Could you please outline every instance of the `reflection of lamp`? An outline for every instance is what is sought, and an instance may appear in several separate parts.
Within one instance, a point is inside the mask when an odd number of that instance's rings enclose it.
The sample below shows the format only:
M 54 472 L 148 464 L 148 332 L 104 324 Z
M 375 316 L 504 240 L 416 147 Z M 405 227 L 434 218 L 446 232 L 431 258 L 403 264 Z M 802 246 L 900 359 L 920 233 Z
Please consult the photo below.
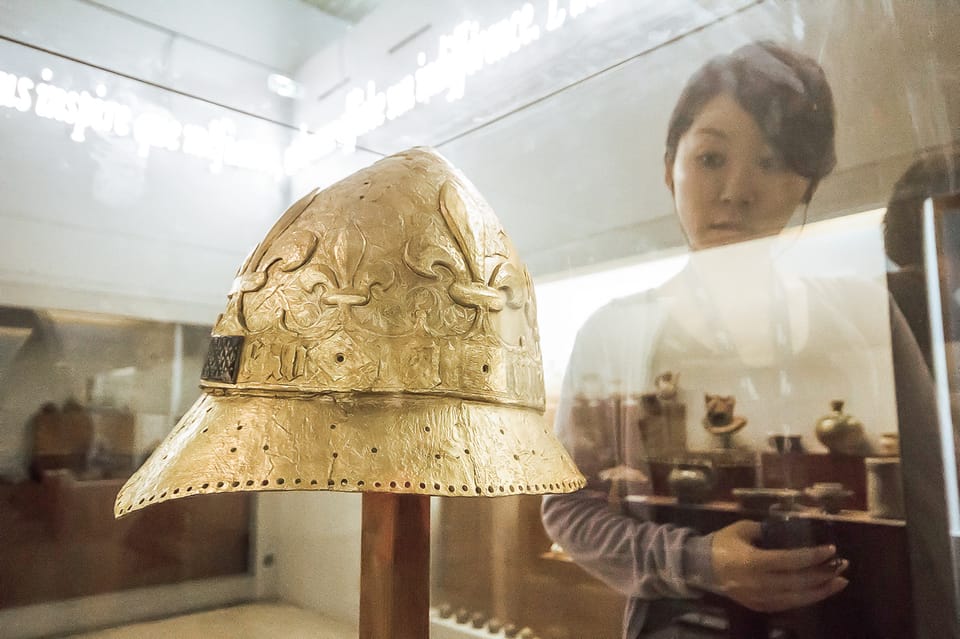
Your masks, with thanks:
M 384 159 L 323 191 L 306 195 L 286 212 L 240 269 L 224 312 L 217 321 L 202 378 L 203 395 L 119 493 L 115 507 L 117 517 L 153 503 L 196 494 L 252 490 L 327 490 L 363 492 L 360 637 L 424 637 L 428 636 L 429 495 L 490 496 L 574 491 L 585 481 L 543 422 L 544 392 L 532 281 L 493 213 L 474 187 L 441 157 L 428 149 L 416 149 Z

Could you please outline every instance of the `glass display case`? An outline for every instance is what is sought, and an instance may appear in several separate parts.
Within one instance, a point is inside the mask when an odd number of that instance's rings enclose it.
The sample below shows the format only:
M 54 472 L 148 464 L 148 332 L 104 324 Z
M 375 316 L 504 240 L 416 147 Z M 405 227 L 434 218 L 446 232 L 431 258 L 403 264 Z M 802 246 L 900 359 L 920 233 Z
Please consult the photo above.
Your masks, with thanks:
M 225 496 L 207 504 L 186 502 L 168 505 L 142 517 L 114 522 L 111 512 L 118 489 L 194 400 L 190 379 L 198 374 L 208 339 L 209 327 L 147 321 L 85 313 L 3 307 L 1 311 L 5 349 L 2 404 L 6 457 L 0 493 L 0 520 L 7 541 L 0 552 L 2 608 L 14 608 L 176 582 L 245 574 L 249 571 L 251 503 L 247 496 Z
M 960 416 L 960 174 L 960 64 L 955 45 L 960 9 L 952 3 L 693 0 L 669 3 L 571 0 L 417 3 L 360 2 L 174 3 L 162 11 L 122 0 L 60 0 L 53 9 L 21 0 L 0 0 L 0 130 L 6 143 L 0 184 L 0 505 L 0 635 L 23 639 L 98 630 L 205 609 L 220 609 L 215 622 L 227 636 L 307 612 L 353 637 L 360 599 L 361 496 L 284 489 L 180 499 L 113 520 L 113 499 L 123 483 L 194 401 L 208 339 L 240 264 L 290 203 L 390 154 L 417 145 L 433 146 L 474 183 L 495 211 L 534 280 L 547 402 L 546 415 L 590 482 L 586 494 L 623 529 L 700 549 L 648 554 L 671 543 L 616 546 L 624 561 L 608 570 L 577 542 L 576 516 L 558 522 L 539 495 L 431 499 L 431 635 L 436 639 L 497 638 L 594 639 L 674 637 L 932 639 L 960 636 L 960 481 L 955 427 Z M 779 232 L 741 233 L 722 222 L 725 240 L 702 246 L 677 214 L 683 210 L 668 131 L 687 79 L 713 57 L 768 40 L 812 59 L 833 92 L 835 168 L 808 176 Z M 738 602 L 704 563 L 705 546 L 732 530 L 751 530 L 751 548 L 835 546 L 836 593 L 800 607 Z M 747 128 L 762 151 L 737 189 L 763 175 L 796 173 L 785 157 L 810 141 L 801 134 L 784 150 L 771 142 L 766 122 L 750 114 Z M 778 57 L 757 73 L 790 86 Z M 700 167 L 719 169 L 717 154 L 700 153 Z M 650 568 L 626 577 L 641 556 Z M 264 607 L 229 613 L 238 602 Z
M 135 68 L 133 54 L 163 46 L 171 34 L 85 3 L 66 3 L 51 11 L 24 3 L 0 3 L 0 130 L 5 141 L 0 202 L 0 451 L 0 630 L 2 636 L 51 636 L 253 599 L 257 592 L 255 499 L 242 495 L 165 505 L 143 516 L 116 522 L 111 511 L 120 488 L 193 402 L 213 320 L 234 270 L 283 197 L 283 184 L 270 167 L 289 135 L 287 128 L 192 95 L 156 81 L 155 69 Z M 217 54 L 205 48 L 206 58 L 194 49 L 192 61 L 215 65 Z M 91 40 L 87 29 L 70 30 L 69 23 L 116 36 Z M 172 66 L 192 43 L 166 50 Z M 259 160 L 251 161 L 246 143 L 257 149 Z

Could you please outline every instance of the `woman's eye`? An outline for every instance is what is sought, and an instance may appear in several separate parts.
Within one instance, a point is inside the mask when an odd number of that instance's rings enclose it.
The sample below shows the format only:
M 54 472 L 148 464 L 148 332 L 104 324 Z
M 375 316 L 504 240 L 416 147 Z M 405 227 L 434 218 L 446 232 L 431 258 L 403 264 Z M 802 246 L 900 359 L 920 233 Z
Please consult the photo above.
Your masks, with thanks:
M 758 167 L 765 171 L 780 171 L 784 169 L 784 163 L 779 157 L 773 156 L 765 156 L 758 159 Z
M 704 167 L 710 169 L 716 169 L 723 166 L 725 159 L 722 153 L 714 152 L 705 152 L 696 157 L 703 168 Z

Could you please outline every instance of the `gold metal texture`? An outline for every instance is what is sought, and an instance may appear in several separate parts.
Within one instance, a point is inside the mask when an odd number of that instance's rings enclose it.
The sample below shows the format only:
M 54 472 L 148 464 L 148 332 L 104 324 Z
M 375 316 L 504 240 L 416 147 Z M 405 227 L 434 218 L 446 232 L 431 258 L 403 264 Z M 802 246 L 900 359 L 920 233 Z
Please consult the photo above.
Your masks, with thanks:
M 433 149 L 417 148 L 384 159 L 323 190 L 314 191 L 291 206 L 239 269 L 224 312 L 216 322 L 201 382 L 202 396 L 118 494 L 114 511 L 117 517 L 154 503 L 197 494 L 254 490 L 321 490 L 403 492 L 432 495 L 483 496 L 572 492 L 586 483 L 543 419 L 544 386 L 532 280 L 489 205 L 466 178 Z

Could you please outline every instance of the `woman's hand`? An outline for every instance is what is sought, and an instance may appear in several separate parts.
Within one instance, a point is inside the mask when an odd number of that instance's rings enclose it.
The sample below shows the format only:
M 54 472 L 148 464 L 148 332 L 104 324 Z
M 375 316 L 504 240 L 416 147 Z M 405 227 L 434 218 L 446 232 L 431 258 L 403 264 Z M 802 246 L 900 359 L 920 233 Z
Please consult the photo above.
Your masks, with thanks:
M 760 537 L 760 524 L 749 521 L 739 521 L 714 533 L 712 543 L 712 564 L 714 572 L 715 588 L 722 594 L 750 609 L 762 612 L 775 612 L 810 605 L 837 593 L 847 586 L 848 580 L 840 576 L 850 564 L 845 560 L 835 560 L 836 549 L 832 546 L 822 546 L 785 550 L 768 550 L 757 548 L 755 543 Z

